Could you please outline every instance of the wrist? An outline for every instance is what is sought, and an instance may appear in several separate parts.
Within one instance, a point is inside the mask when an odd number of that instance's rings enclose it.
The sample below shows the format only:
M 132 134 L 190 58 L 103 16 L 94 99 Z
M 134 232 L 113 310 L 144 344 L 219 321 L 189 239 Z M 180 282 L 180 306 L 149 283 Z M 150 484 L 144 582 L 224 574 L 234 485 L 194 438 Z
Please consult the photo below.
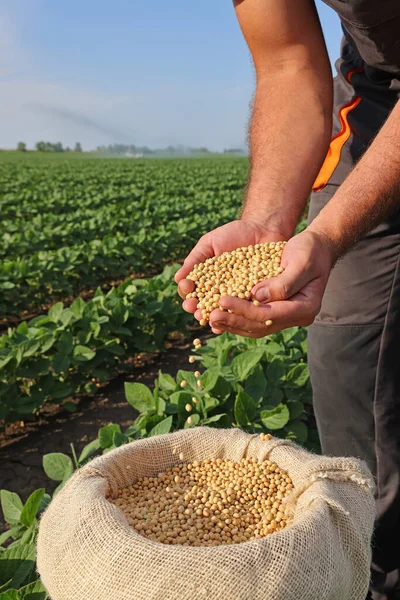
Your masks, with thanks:
M 341 238 L 336 236 L 332 230 L 325 224 L 323 219 L 316 217 L 310 225 L 306 228 L 305 232 L 309 233 L 317 238 L 327 250 L 331 257 L 332 267 L 344 252 Z
M 255 225 L 261 230 L 267 232 L 273 232 L 283 240 L 288 240 L 293 234 L 297 223 L 293 224 L 283 217 L 279 211 L 270 211 L 266 212 L 254 211 L 245 208 L 241 213 L 240 220 Z

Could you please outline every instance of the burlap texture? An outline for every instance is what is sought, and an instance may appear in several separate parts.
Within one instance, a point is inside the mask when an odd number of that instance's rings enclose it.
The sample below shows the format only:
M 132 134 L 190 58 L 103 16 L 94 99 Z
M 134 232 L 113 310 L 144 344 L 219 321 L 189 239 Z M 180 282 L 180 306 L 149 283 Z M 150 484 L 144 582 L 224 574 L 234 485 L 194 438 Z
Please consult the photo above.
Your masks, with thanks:
M 74 474 L 43 515 L 38 536 L 38 569 L 44 584 L 53 600 L 365 600 L 369 580 L 370 545 L 374 519 L 373 483 L 367 467 L 356 459 L 318 457 L 290 442 L 274 438 L 267 442 L 236 429 L 224 430 L 200 427 L 130 443 L 94 460 Z M 134 482 L 138 476 L 150 476 L 174 464 L 173 448 L 184 453 L 185 459 L 226 458 L 239 461 L 244 456 L 256 457 L 260 461 L 270 458 L 289 473 L 295 487 L 289 503 L 294 515 L 294 523 L 281 531 L 260 539 L 236 545 L 213 547 L 170 546 L 146 539 L 129 526 L 123 512 L 107 500 L 106 495 Z

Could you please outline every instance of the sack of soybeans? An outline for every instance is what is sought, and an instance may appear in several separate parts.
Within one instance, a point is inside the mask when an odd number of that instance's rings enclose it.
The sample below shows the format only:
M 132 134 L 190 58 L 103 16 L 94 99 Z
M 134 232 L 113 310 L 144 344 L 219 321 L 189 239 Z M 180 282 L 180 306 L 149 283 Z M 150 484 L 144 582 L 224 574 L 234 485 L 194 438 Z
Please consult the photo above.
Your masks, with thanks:
M 96 459 L 75 473 L 53 500 L 41 519 L 37 546 L 38 570 L 52 600 L 266 600 L 365 600 L 369 581 L 370 547 L 374 518 L 373 484 L 367 466 L 355 459 L 321 457 L 310 453 L 287 440 L 247 434 L 237 429 L 228 430 L 198 427 L 127 444 Z

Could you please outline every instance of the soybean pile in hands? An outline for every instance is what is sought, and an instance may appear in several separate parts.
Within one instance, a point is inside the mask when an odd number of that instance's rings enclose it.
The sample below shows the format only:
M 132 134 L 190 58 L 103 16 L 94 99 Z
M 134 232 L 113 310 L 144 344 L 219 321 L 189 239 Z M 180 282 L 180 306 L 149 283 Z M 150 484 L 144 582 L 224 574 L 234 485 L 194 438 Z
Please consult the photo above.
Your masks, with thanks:
M 284 271 L 281 265 L 281 257 L 286 241 L 262 243 L 239 248 L 230 252 L 226 252 L 217 257 L 208 258 L 204 263 L 196 264 L 193 269 L 186 277 L 195 283 L 195 291 L 187 294 L 186 299 L 197 298 L 198 302 L 197 308 L 201 310 L 202 318 L 199 324 L 204 325 L 208 322 L 211 312 L 216 309 L 224 310 L 219 304 L 220 297 L 231 296 L 251 300 L 251 291 L 255 285 L 265 280 L 278 275 Z

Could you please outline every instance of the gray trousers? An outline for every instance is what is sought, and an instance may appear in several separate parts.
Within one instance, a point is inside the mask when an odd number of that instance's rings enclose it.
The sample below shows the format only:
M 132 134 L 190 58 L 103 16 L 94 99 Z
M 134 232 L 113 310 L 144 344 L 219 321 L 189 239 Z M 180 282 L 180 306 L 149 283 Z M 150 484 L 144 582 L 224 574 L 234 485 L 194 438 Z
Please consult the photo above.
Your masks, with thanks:
M 400 212 L 397 212 L 362 239 L 334 266 L 324 296 L 321 311 L 313 325 L 309 329 L 309 364 L 313 389 L 315 413 L 323 452 L 330 455 L 356 456 L 366 461 L 375 478 L 377 516 L 373 543 L 372 588 L 374 599 L 385 600 L 396 598 L 394 591 L 399 579 L 400 559 Z M 379 101 L 379 95 L 371 100 L 368 96 L 368 86 L 359 74 L 364 93 L 360 106 L 354 110 L 351 136 L 342 149 L 339 163 L 325 188 L 312 194 L 309 221 L 313 219 L 332 196 L 370 141 L 365 133 L 368 128 L 368 110 Z M 336 105 L 349 100 L 356 92 L 343 76 L 335 81 Z M 336 120 L 334 133 L 340 132 L 341 122 Z

